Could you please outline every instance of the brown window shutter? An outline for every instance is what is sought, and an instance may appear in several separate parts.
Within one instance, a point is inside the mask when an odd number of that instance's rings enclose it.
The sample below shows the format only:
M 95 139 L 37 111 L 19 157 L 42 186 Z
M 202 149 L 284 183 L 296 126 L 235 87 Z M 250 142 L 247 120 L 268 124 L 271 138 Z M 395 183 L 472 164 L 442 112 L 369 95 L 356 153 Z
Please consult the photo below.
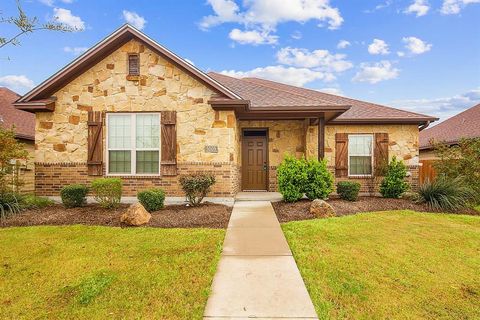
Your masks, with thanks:
M 375 137 L 374 160 L 374 169 L 375 175 L 380 176 L 384 176 L 384 171 L 388 163 L 388 153 L 389 137 L 388 133 L 375 133 Z
M 335 173 L 336 177 L 344 177 L 348 175 L 348 134 L 344 133 L 336 133 L 335 138 Z
M 176 141 L 176 111 L 162 111 L 161 114 L 161 174 L 167 176 L 172 176 L 177 175 L 177 169 L 176 156 L 177 152 Z
M 129 75 L 137 76 L 140 75 L 140 70 L 139 55 L 137 54 L 131 54 L 129 55 L 128 56 L 128 71 Z
M 103 124 L 103 113 L 98 111 L 89 111 L 88 114 L 88 157 L 87 161 L 88 171 L 88 175 L 101 176 L 103 173 L 103 138 L 102 134 Z

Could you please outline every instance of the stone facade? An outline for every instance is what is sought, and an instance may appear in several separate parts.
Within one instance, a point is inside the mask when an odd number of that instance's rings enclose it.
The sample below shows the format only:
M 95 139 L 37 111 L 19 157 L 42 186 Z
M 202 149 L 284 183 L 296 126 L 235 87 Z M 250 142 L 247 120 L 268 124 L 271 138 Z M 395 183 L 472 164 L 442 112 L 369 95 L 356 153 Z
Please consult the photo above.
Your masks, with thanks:
M 208 167 L 217 177 L 217 183 L 212 194 L 231 195 L 237 191 L 236 182 L 223 183 L 223 176 L 229 176 L 230 180 L 238 180 L 237 155 L 237 122 L 233 111 L 214 111 L 208 103 L 209 99 L 217 93 L 159 55 L 137 41 L 131 40 L 65 86 L 53 95 L 57 98 L 55 112 L 40 112 L 36 114 L 36 144 L 35 161 L 38 168 L 36 188 L 37 193 L 44 195 L 57 195 L 62 185 L 77 182 L 76 177 L 83 177 L 84 168 L 76 164 L 84 164 L 87 159 L 87 111 L 123 112 L 159 112 L 167 110 L 177 110 L 177 161 L 180 173 L 202 171 Z M 129 185 L 141 186 L 177 184 L 178 177 L 142 179 L 135 177 L 128 177 L 125 189 L 127 194 L 134 194 L 134 187 L 129 189 Z M 129 53 L 138 53 L 140 58 L 140 77 L 127 76 L 127 58 Z M 59 174 L 73 163 L 80 173 Z M 217 147 L 218 153 L 210 153 L 205 150 L 206 145 Z M 228 173 L 214 169 L 219 162 L 222 167 L 227 166 Z M 177 185 L 168 195 L 181 195 Z M 131 181 L 143 181 L 135 184 Z
M 241 164 L 242 128 L 268 128 L 269 191 L 277 190 L 276 169 L 287 153 L 299 157 L 317 157 L 317 128 L 302 120 L 288 121 L 237 121 L 234 111 L 214 111 L 207 101 L 219 94 L 136 40 L 131 40 L 53 94 L 57 98 L 55 112 L 37 112 L 36 117 L 36 135 L 35 154 L 36 174 L 35 185 L 36 193 L 47 196 L 57 196 L 62 186 L 73 183 L 88 183 L 95 177 L 87 175 L 87 111 L 122 112 L 157 112 L 173 110 L 177 111 L 177 165 L 179 174 L 202 172 L 210 172 L 215 175 L 217 181 L 210 196 L 231 197 L 241 189 Z M 325 157 L 331 170 L 333 170 L 335 155 L 335 133 L 365 133 L 388 132 L 390 141 L 389 152 L 390 157 L 395 155 L 406 162 L 410 169 L 412 184 L 418 179 L 418 127 L 414 125 L 328 125 L 325 129 Z M 147 176 L 123 176 L 125 196 L 134 196 L 138 190 L 153 186 L 159 186 L 165 189 L 168 196 L 182 196 L 177 177 Z M 127 58 L 130 53 L 138 53 L 140 61 L 140 76 L 127 76 Z M 363 179 L 362 190 L 370 189 L 371 180 Z M 105 127 L 103 131 L 104 147 L 106 134 Z

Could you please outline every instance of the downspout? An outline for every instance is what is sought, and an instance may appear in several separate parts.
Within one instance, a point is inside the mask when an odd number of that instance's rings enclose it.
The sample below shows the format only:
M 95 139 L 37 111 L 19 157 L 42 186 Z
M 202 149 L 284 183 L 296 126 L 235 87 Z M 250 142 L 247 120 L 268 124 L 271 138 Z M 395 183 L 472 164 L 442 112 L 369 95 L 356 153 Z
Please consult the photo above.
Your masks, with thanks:
M 421 131 L 425 129 L 430 125 L 431 121 L 428 121 L 423 124 L 419 126 L 419 131 Z

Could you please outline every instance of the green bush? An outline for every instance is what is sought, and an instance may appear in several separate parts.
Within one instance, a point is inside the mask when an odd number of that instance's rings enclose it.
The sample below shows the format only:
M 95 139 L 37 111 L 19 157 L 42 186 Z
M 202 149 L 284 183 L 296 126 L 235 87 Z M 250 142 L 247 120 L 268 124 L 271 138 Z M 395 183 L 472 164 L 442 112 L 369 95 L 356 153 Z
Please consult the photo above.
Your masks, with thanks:
M 319 161 L 315 159 L 311 159 L 306 162 L 307 183 L 304 186 L 304 191 L 306 195 L 310 200 L 319 199 L 326 199 L 333 190 L 333 181 L 334 183 L 333 175 L 328 171 L 327 167 L 326 160 Z
M 456 211 L 463 208 L 471 206 L 476 201 L 476 191 L 461 177 L 451 179 L 446 177 L 439 177 L 433 181 L 427 181 L 420 186 L 418 192 L 418 202 L 427 204 L 432 210 Z
M 119 178 L 99 178 L 92 181 L 91 187 L 94 193 L 95 200 L 104 208 L 116 208 L 120 204 L 122 193 L 122 180 Z
M 78 184 L 66 185 L 68 186 L 63 187 L 60 193 L 61 199 L 64 206 L 68 208 L 79 207 L 83 206 L 86 202 L 86 198 L 88 191 L 88 187 L 84 185 Z
M 152 189 L 145 190 L 137 193 L 137 197 L 139 201 L 144 207 L 147 211 L 151 212 L 159 210 L 163 208 L 164 208 L 165 193 L 163 189 L 159 188 L 150 188 Z
M 442 143 L 434 145 L 436 157 L 439 159 L 434 162 L 434 165 L 437 176 L 453 179 L 459 176 L 462 176 L 465 183 L 472 188 L 480 195 L 480 137 L 478 138 L 461 139 L 457 145 L 452 146 Z
M 380 192 L 384 198 L 399 198 L 403 193 L 409 189 L 409 184 L 405 180 L 407 173 L 407 168 L 403 162 L 396 159 L 396 157 L 393 157 L 391 162 L 387 166 L 385 177 L 382 181 L 380 187 Z
M 285 202 L 293 202 L 297 201 L 303 197 L 305 186 L 308 180 L 307 171 L 307 165 L 305 159 L 297 159 L 292 156 L 286 156 L 282 162 L 277 169 L 277 178 L 279 191 L 282 195 Z
M 7 218 L 9 216 L 14 215 L 20 212 L 21 208 L 18 199 L 20 198 L 19 197 L 16 193 L 12 192 L 0 192 L 0 220 Z
M 342 199 L 350 201 L 356 201 L 358 198 L 359 191 L 361 186 L 361 184 L 357 182 L 347 181 L 342 181 L 337 183 L 337 193 L 340 197 Z
M 188 201 L 192 206 L 197 206 L 209 192 L 211 187 L 215 182 L 215 178 L 213 175 L 203 174 L 197 174 L 193 175 L 185 175 L 180 177 L 179 180 L 180 183 Z
M 26 195 L 21 197 L 20 201 L 20 205 L 22 209 L 39 209 L 54 205 L 54 201 L 46 197 L 41 197 L 33 195 Z

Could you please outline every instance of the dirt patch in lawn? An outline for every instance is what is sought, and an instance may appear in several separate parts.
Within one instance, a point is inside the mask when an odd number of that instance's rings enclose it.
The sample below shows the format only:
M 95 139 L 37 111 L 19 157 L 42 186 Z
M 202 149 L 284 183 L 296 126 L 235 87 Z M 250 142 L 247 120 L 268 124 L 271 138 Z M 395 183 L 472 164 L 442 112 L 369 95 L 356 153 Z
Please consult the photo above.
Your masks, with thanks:
M 410 200 L 402 199 L 392 199 L 376 197 L 360 197 L 358 201 L 352 202 L 339 199 L 331 199 L 327 201 L 333 208 L 338 216 L 348 215 L 364 212 L 396 210 L 411 210 L 421 212 L 433 212 L 424 204 L 416 204 Z M 272 203 L 277 216 L 280 222 L 284 222 L 313 219 L 317 218 L 309 212 L 311 201 L 309 200 L 301 200 L 294 203 L 287 203 L 282 201 Z M 472 209 L 466 209 L 459 213 L 477 215 L 480 214 Z
M 28 210 L 14 216 L 8 218 L 0 223 L 0 227 L 24 226 L 45 225 L 71 225 L 75 224 L 108 226 L 117 227 L 126 227 L 120 221 L 120 217 L 129 205 L 122 205 L 118 208 L 113 210 L 104 209 L 97 205 L 88 205 L 83 207 L 67 209 L 61 205 L 55 205 L 47 208 Z M 144 226 L 148 227 L 173 228 L 195 228 L 199 227 L 210 228 L 225 228 L 227 227 L 232 208 L 221 204 L 205 203 L 197 207 L 188 207 L 184 205 L 170 205 L 161 210 L 152 213 L 152 217 L 149 223 Z

